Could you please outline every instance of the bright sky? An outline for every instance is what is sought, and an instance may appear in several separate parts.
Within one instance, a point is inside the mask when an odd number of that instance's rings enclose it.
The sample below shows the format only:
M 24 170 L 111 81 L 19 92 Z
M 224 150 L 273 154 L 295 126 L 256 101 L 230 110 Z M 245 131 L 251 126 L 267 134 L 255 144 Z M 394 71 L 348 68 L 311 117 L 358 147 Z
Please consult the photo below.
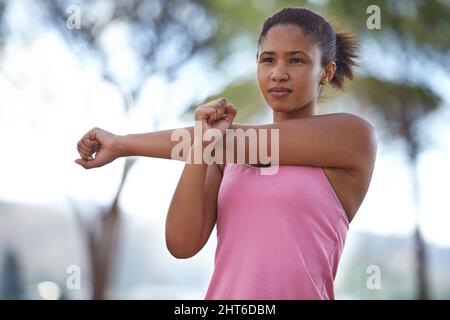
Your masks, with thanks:
M 200 99 L 218 88 L 221 80 L 201 70 L 194 62 L 184 70 L 178 83 L 169 87 L 163 78 L 157 77 L 150 80 L 141 99 L 129 115 L 125 114 L 121 98 L 115 88 L 98 77 L 95 64 L 86 61 L 82 64 L 76 59 L 55 34 L 47 33 L 34 40 L 29 48 L 18 42 L 8 42 L 1 62 L 0 85 L 0 142 L 3 155 L 0 160 L 0 201 L 13 201 L 25 203 L 65 204 L 65 198 L 69 196 L 83 203 L 106 204 L 110 202 L 118 186 L 124 159 L 120 159 L 102 168 L 87 171 L 72 162 L 78 155 L 75 144 L 85 132 L 95 126 L 120 134 L 152 131 L 155 117 L 161 119 L 160 130 L 174 128 L 193 124 L 176 120 L 184 103 L 200 95 Z M 407 234 L 413 230 L 415 209 L 413 204 L 409 168 L 400 145 L 394 143 L 388 147 L 380 142 L 378 157 L 370 189 L 350 229 L 357 231 L 368 231 L 380 234 Z M 450 111 L 445 111 L 431 118 L 424 127 L 433 139 L 434 146 L 420 156 L 419 168 L 421 205 L 420 214 L 424 233 L 427 240 L 442 245 L 450 246 L 450 235 L 448 231 L 450 224 L 449 207 L 447 197 L 450 171 L 445 169 L 450 160 L 450 129 L 446 125 L 450 116 Z M 177 161 L 141 158 L 131 172 L 121 199 L 123 208 L 132 216 L 153 223 L 161 223 L 161 229 L 173 191 L 183 168 L 183 163 Z M 117 65 L 124 74 L 129 66 L 125 57 Z M 442 78 L 441 85 L 450 87 L 449 78 Z

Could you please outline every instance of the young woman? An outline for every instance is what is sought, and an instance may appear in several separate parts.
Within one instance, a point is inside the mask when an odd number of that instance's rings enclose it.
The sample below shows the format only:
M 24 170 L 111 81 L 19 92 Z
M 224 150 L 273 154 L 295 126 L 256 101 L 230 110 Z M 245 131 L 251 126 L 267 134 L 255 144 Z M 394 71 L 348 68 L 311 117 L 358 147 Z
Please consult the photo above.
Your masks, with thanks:
M 249 160 L 249 146 L 245 146 L 245 163 L 237 163 L 236 157 L 224 159 L 224 163 L 196 164 L 187 161 L 171 202 L 166 221 L 166 243 L 171 254 L 178 258 L 191 258 L 204 247 L 216 225 L 218 241 L 215 258 L 215 267 L 205 299 L 334 299 L 333 283 L 349 225 L 366 195 L 373 171 L 377 148 L 374 130 L 370 123 L 360 117 L 347 113 L 316 115 L 316 105 L 322 86 L 329 85 L 341 89 L 345 78 L 352 79 L 356 45 L 353 39 L 345 34 L 337 33 L 323 17 L 305 8 L 286 8 L 270 16 L 264 23 L 258 43 L 257 66 L 258 84 L 268 105 L 273 111 L 273 123 L 265 125 L 241 125 L 232 123 L 238 110 L 223 100 L 213 101 L 197 108 L 195 114 L 195 126 L 186 128 L 192 138 L 196 125 L 201 124 L 202 133 L 211 128 L 218 129 L 223 137 L 227 130 L 265 130 L 278 129 L 279 135 L 278 145 L 268 146 L 270 154 L 276 146 L 279 152 L 278 171 L 271 175 L 262 175 L 257 167 L 263 165 L 259 158 L 254 163 Z M 146 156 L 170 159 L 172 151 L 178 141 L 171 141 L 172 130 L 118 136 L 95 127 L 84 135 L 78 144 L 78 150 L 82 158 L 75 161 L 86 169 L 102 166 L 121 156 Z M 193 156 L 197 147 L 203 150 L 209 143 L 195 136 L 188 151 L 181 156 L 184 161 Z

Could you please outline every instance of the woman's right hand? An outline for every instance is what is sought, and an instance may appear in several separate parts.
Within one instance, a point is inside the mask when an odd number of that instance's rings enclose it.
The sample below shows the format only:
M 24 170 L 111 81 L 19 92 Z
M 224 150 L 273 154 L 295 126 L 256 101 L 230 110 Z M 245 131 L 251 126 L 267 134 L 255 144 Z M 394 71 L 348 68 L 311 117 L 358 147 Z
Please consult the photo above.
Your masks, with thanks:
M 120 156 L 118 149 L 118 142 L 119 136 L 118 136 L 100 128 L 95 127 L 86 133 L 77 144 L 77 149 L 81 158 L 74 161 L 84 168 L 88 169 L 100 167 L 113 161 Z M 95 159 L 93 156 L 95 153 Z

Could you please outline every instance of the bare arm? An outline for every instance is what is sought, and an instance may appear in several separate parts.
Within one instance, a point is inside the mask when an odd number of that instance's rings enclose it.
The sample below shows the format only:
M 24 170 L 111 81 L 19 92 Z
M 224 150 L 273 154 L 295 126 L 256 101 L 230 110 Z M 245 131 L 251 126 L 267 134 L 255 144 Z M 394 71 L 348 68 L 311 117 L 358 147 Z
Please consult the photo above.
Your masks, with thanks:
M 117 137 L 117 145 L 119 156 L 142 156 L 158 158 L 171 159 L 171 153 L 173 149 L 179 142 L 177 141 L 171 141 L 172 132 L 182 129 L 189 131 L 191 137 L 191 141 L 193 141 L 194 135 L 194 126 L 188 127 L 165 130 L 146 133 L 134 134 L 130 134 Z M 182 155 L 184 161 L 186 160 L 188 153 Z
M 279 123 L 263 125 L 252 125 L 232 124 L 227 127 L 234 133 L 241 130 L 245 133 L 251 129 L 257 132 L 256 149 L 260 145 L 259 136 L 260 130 L 278 129 L 279 135 L 278 146 L 272 146 L 268 138 L 268 155 L 273 153 L 272 147 L 279 147 L 279 165 L 304 165 L 347 169 L 351 172 L 357 171 L 360 175 L 363 170 L 372 171 L 376 152 L 376 141 L 372 126 L 366 121 L 354 115 L 341 113 L 290 120 Z M 214 226 L 216 217 L 216 198 L 221 179 L 217 166 L 209 166 L 204 163 L 200 164 L 186 164 L 171 203 L 166 222 L 166 241 L 168 248 L 174 256 L 182 258 L 190 257 L 200 250 L 206 242 Z M 99 145 L 103 145 L 103 159 L 100 152 L 94 160 L 76 160 L 79 164 L 86 168 L 98 167 L 105 164 L 102 159 L 110 160 L 120 156 L 145 156 L 171 159 L 172 150 L 180 141 L 171 141 L 172 133 L 178 129 L 122 136 L 115 136 L 96 128 L 86 136 L 86 143 L 78 147 L 80 154 L 86 159 L 97 150 Z M 252 163 L 249 158 L 249 144 L 245 143 L 245 163 Z M 194 127 L 185 127 L 191 137 L 194 141 Z M 222 162 L 237 162 L 236 158 L 226 159 Z M 194 152 L 192 148 L 182 157 L 185 161 L 189 153 Z M 233 139 L 236 150 L 238 137 Z M 225 142 L 223 154 L 229 146 Z M 261 163 L 259 157 L 256 162 Z M 207 190 L 205 184 L 209 185 Z
M 221 174 L 217 165 L 207 165 L 200 156 L 201 164 L 195 164 L 191 161 L 187 161 L 177 186 L 168 211 L 166 222 L 166 243 L 169 250 L 176 258 L 187 258 L 193 256 L 202 248 L 207 241 L 216 221 L 216 199 L 221 180 Z M 180 142 L 171 138 L 176 129 L 140 134 L 118 136 L 99 128 L 93 128 L 81 138 L 77 145 L 81 158 L 74 161 L 86 169 L 100 167 L 121 156 L 145 156 L 172 159 L 172 150 Z M 185 130 L 185 137 L 194 142 L 189 144 L 185 154 L 181 155 L 181 160 L 188 160 L 188 155 L 193 157 L 195 150 L 200 150 L 201 155 L 203 149 L 212 144 L 202 141 L 202 130 L 217 129 L 221 140 L 226 129 L 229 128 L 237 112 L 234 107 L 224 101 L 215 101 L 198 107 L 195 113 L 196 127 L 179 128 Z M 199 138 L 194 134 L 200 128 Z M 95 159 L 92 157 L 95 152 Z
M 272 147 L 278 149 L 279 154 L 278 165 L 302 165 L 356 170 L 364 164 L 374 162 L 376 150 L 376 141 L 373 128 L 368 122 L 354 115 L 341 113 L 323 115 L 299 119 L 289 120 L 283 122 L 263 125 L 252 125 L 232 124 L 229 128 L 233 134 L 234 147 L 232 151 L 233 157 L 222 159 L 221 163 L 231 162 L 237 163 L 238 130 L 245 134 L 254 130 L 256 139 L 252 145 L 257 157 L 256 161 L 251 161 L 249 143 L 244 144 L 245 163 L 261 164 L 260 151 L 269 155 L 273 155 Z M 171 140 L 173 131 L 178 129 L 160 131 L 122 136 L 115 136 L 110 139 L 100 139 L 100 145 L 105 141 L 106 156 L 102 156 L 100 149 L 100 157 L 87 161 L 76 161 L 85 168 L 94 168 L 105 164 L 120 156 L 144 156 L 171 159 L 172 150 L 180 142 Z M 272 146 L 270 137 L 271 133 L 267 137 L 267 146 L 266 150 L 260 150 L 260 132 L 263 129 L 270 133 L 272 129 L 278 129 L 279 138 L 277 146 Z M 85 160 L 96 151 L 95 146 L 89 147 L 89 141 L 85 144 L 78 148 L 80 153 Z M 192 142 L 194 139 L 194 127 L 180 128 L 188 131 Z M 223 155 L 231 149 L 224 137 Z M 95 141 L 95 130 L 104 131 L 96 127 L 91 135 Z M 180 155 L 185 162 L 187 156 L 187 152 Z M 103 161 L 104 157 L 108 161 Z
M 272 146 L 279 148 L 279 165 L 302 165 L 351 169 L 358 168 L 362 162 L 372 161 L 376 150 L 376 141 L 373 128 L 368 122 L 354 115 L 342 113 L 322 115 L 306 118 L 290 120 L 278 123 L 259 125 L 232 124 L 230 128 L 234 133 L 234 158 L 228 159 L 224 158 L 222 163 L 229 162 L 237 163 L 237 148 L 238 144 L 237 129 L 245 133 L 250 129 L 256 131 L 255 150 L 257 155 L 260 155 L 260 146 L 259 133 L 263 129 L 269 132 L 273 129 L 278 129 L 279 135 L 279 146 Z M 148 133 L 127 135 L 119 138 L 120 154 L 124 156 L 137 155 L 170 159 L 172 149 L 179 141 L 171 141 L 171 133 L 176 129 Z M 252 163 L 249 158 L 250 148 L 248 143 L 244 143 L 245 163 Z M 267 150 L 262 150 L 269 155 L 273 153 L 270 135 L 267 135 Z M 194 135 L 194 127 L 185 127 L 190 133 L 192 140 Z M 227 148 L 225 137 L 224 139 L 224 155 Z M 256 163 L 261 164 L 261 159 L 257 158 Z M 187 155 L 183 155 L 185 160 Z
M 206 243 L 216 222 L 216 200 L 221 178 L 217 165 L 209 165 L 200 158 L 201 164 L 193 163 L 194 152 L 199 151 L 201 155 L 208 144 L 203 142 L 201 133 L 199 137 L 194 135 L 193 143 L 190 148 L 188 158 L 169 207 L 166 222 L 166 245 L 171 254 L 178 258 L 188 258 L 194 256 Z M 230 106 L 226 106 L 224 102 L 214 103 L 199 107 L 196 111 L 196 124 L 195 131 L 202 133 L 202 125 L 205 126 L 204 130 L 211 128 L 217 129 L 221 139 L 226 129 L 230 126 L 236 114 L 236 110 Z M 162 151 L 159 155 L 167 155 Z M 210 124 L 205 120 L 211 120 Z
M 200 164 L 186 163 L 170 204 L 166 220 L 166 244 L 168 249 L 172 255 L 178 258 L 187 258 L 191 257 L 197 253 L 199 248 L 205 219 L 204 204 L 204 184 L 208 165 L 205 163 Z M 192 157 L 194 153 L 194 144 L 189 151 Z M 201 148 L 201 144 L 197 146 Z
M 145 133 L 121 135 L 117 135 L 100 128 L 96 127 L 88 131 L 77 144 L 77 148 L 81 158 L 74 161 L 84 168 L 89 169 L 101 167 L 111 162 L 120 157 L 133 156 L 142 156 L 168 159 L 172 159 L 171 155 L 173 148 L 179 143 L 176 139 L 172 141 L 172 134 L 177 130 L 184 130 L 189 133 L 189 140 L 193 142 L 194 136 L 194 126 L 189 127 L 165 130 Z M 180 153 L 181 160 L 185 161 L 187 157 L 190 144 L 189 142 L 186 150 L 186 154 Z M 94 159 L 93 154 L 96 154 Z
M 271 138 L 267 138 L 269 154 L 273 153 L 273 147 L 278 148 L 280 165 L 299 165 L 323 167 L 338 168 L 352 170 L 356 170 L 364 163 L 374 161 L 377 145 L 374 130 L 370 123 L 356 115 L 345 113 L 336 113 L 289 120 L 283 122 L 261 125 L 253 125 L 231 124 L 231 130 L 244 130 L 252 129 L 256 130 L 258 139 L 256 146 L 258 151 L 256 155 L 260 155 L 260 144 L 259 133 L 262 128 L 267 131 L 278 129 L 279 135 L 278 146 L 271 146 Z M 249 149 L 246 144 L 245 151 L 245 162 L 249 164 Z M 234 139 L 235 149 L 237 139 Z M 258 156 L 257 163 L 261 163 Z M 235 150 L 234 155 L 238 155 Z M 232 162 L 237 162 L 234 158 Z

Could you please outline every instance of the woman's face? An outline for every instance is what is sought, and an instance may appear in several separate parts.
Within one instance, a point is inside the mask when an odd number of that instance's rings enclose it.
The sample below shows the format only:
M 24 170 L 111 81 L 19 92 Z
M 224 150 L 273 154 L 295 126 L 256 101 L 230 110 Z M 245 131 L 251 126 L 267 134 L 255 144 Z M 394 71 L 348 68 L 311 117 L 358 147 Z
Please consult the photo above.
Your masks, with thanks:
M 300 28 L 294 25 L 276 25 L 269 30 L 265 37 L 261 39 L 257 65 L 257 76 L 260 89 L 267 103 L 275 112 L 288 113 L 298 110 L 307 105 L 314 107 L 319 91 L 320 81 L 323 74 L 323 69 L 321 66 L 321 54 L 320 50 L 313 40 L 304 34 Z

